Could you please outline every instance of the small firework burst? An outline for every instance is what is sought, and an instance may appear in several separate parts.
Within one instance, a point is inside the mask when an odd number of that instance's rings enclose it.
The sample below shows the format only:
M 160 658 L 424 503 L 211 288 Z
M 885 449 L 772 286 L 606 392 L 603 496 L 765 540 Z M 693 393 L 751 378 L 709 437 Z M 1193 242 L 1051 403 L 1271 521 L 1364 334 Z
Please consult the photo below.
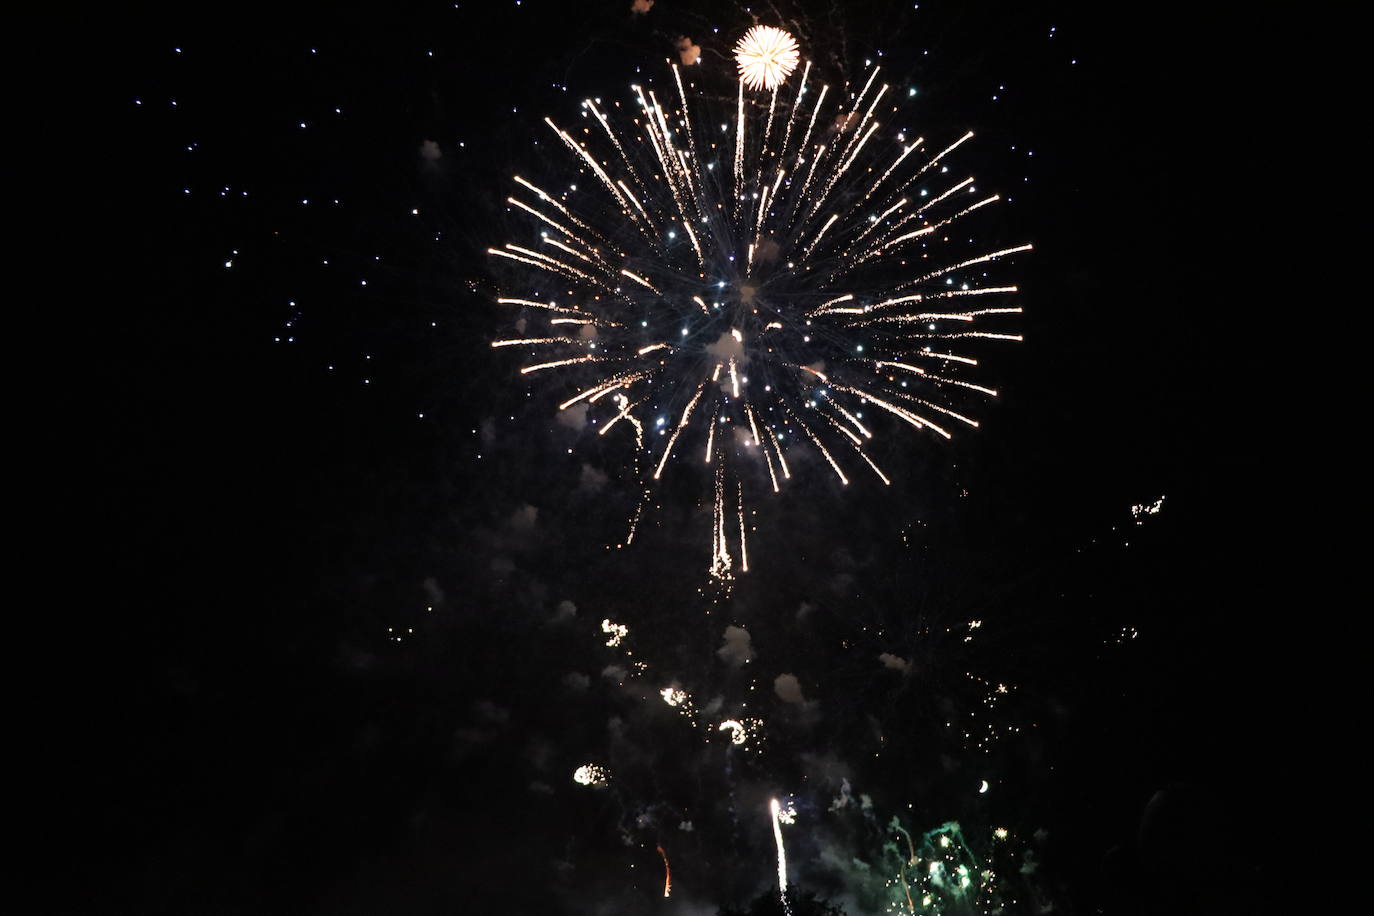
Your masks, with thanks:
M 755 26 L 748 30 L 736 45 L 735 56 L 741 80 L 751 89 L 776 90 L 795 69 L 799 61 L 799 52 L 797 42 L 789 32 L 770 26 Z
M 605 785 L 609 778 L 609 773 L 605 768 L 595 764 L 585 764 L 577 768 L 573 775 L 574 781 L 580 785 L 593 786 Z

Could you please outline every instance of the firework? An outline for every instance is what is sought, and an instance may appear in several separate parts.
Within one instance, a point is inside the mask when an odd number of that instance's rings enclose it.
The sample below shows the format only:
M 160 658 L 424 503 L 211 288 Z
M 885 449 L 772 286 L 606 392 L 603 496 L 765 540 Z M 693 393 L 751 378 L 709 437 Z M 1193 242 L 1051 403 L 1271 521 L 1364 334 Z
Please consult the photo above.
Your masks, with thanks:
M 777 871 L 780 897 L 783 905 L 784 911 L 790 913 L 790 908 L 787 893 L 787 872 L 786 859 L 781 830 L 781 813 L 782 809 L 779 800 L 773 797 L 770 801 L 770 811 L 773 831 L 777 852 Z
M 735 57 L 741 81 L 751 89 L 776 90 L 795 69 L 799 60 L 798 44 L 791 34 L 778 28 L 767 26 L 755 26 L 748 30 L 736 45 Z
M 671 687 L 660 690 L 660 695 L 669 706 L 676 707 L 681 707 L 686 705 L 690 700 L 688 694 L 680 689 Z
M 616 623 L 607 618 L 601 622 L 601 629 L 603 634 L 607 635 L 606 647 L 618 647 L 629 632 L 629 627 L 623 624 Z
M 809 61 L 792 86 L 785 79 L 796 63 L 782 54 L 767 73 L 743 70 L 727 113 L 712 109 L 718 99 L 674 65 L 668 91 L 634 85 L 632 105 L 582 102 L 583 126 L 575 132 L 544 119 L 581 179 L 548 189 L 517 175 L 511 212 L 531 218 L 530 237 L 488 251 L 516 266 L 498 303 L 519 311 L 519 334 L 491 344 L 528 354 L 519 370 L 525 376 L 561 375 L 568 388 L 559 410 L 582 404 L 598 433 L 625 436 L 642 484 L 625 543 L 629 543 L 654 485 L 672 464 L 697 463 L 714 478 L 711 574 L 723 582 L 748 569 L 746 493 L 781 492 L 791 478 L 798 452 L 810 451 L 843 488 L 857 471 L 891 483 L 870 452 L 873 441 L 895 424 L 949 439 L 955 427 L 977 428 L 961 404 L 998 393 L 969 379 L 985 344 L 1022 339 L 1001 324 L 1022 310 L 1013 303 L 1017 288 L 991 276 L 1002 264 L 1032 246 L 983 247 L 971 242 L 987 207 L 1000 199 L 949 170 L 953 155 L 973 134 L 930 146 L 885 122 L 887 90 L 874 67 L 856 94 L 816 86 Z M 745 86 L 773 79 L 779 80 L 767 102 L 749 97 Z
M 597 786 L 606 784 L 609 778 L 609 773 L 605 768 L 595 764 L 585 764 L 577 768 L 573 775 L 574 781 L 580 785 Z
M 717 726 L 717 731 L 724 732 L 729 732 L 731 743 L 735 745 L 744 745 L 752 739 L 757 737 L 764 724 L 759 718 L 746 717 L 742 720 L 738 719 L 729 719 L 722 722 Z
M 1146 518 L 1159 514 L 1162 509 L 1165 498 L 1162 494 L 1159 498 L 1152 503 L 1144 504 L 1139 504 L 1131 506 L 1131 513 L 1137 524 L 1142 524 Z
M 665 879 L 663 893 L 664 898 L 670 897 L 671 887 L 671 871 L 668 857 L 666 852 L 663 847 L 660 845 L 656 847 L 663 861 L 665 872 Z

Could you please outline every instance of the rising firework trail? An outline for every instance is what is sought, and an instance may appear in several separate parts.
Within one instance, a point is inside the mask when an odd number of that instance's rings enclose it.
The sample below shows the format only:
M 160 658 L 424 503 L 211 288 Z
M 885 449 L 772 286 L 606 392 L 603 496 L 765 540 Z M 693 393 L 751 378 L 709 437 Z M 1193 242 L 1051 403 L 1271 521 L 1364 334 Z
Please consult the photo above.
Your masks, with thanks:
M 489 253 L 509 265 L 497 303 L 515 313 L 517 332 L 491 345 L 526 354 L 518 371 L 529 378 L 560 377 L 567 388 L 558 409 L 585 411 L 588 423 L 625 441 L 641 483 L 626 545 L 657 482 L 676 465 L 697 463 L 713 478 L 714 504 L 709 571 L 724 583 L 748 569 L 746 498 L 785 489 L 801 452 L 845 488 L 857 473 L 885 486 L 892 480 L 871 454 L 874 439 L 902 424 L 947 441 L 958 428 L 978 428 L 963 403 L 996 396 L 997 390 L 969 379 L 986 347 L 1022 338 L 1004 323 L 1019 312 L 1016 287 L 993 275 L 1031 245 L 997 246 L 974 241 L 994 229 L 987 208 L 1001 200 L 951 165 L 972 132 L 938 143 L 912 138 L 886 120 L 898 111 L 874 66 L 857 92 L 819 82 L 809 61 L 796 78 L 795 41 L 751 33 L 740 42 L 739 75 L 725 110 L 698 67 L 686 75 L 674 64 L 665 90 L 635 84 L 630 104 L 584 100 L 578 129 L 544 119 L 575 180 L 542 186 L 520 175 L 508 202 L 529 231 Z
M 773 831 L 777 852 L 777 870 L 780 898 L 785 912 L 790 914 L 790 906 L 787 894 L 787 870 L 785 853 L 781 830 L 781 806 L 777 798 L 772 798 L 770 802 L 770 811 Z

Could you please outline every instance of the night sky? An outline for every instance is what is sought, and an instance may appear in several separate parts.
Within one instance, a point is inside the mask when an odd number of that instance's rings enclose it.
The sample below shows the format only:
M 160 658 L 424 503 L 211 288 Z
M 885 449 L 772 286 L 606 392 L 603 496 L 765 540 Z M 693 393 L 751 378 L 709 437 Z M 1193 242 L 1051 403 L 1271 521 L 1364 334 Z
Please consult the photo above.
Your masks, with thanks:
M 68 270 L 98 291 L 70 319 L 84 366 L 76 458 L 95 495 L 60 501 L 70 536 L 87 545 L 65 573 L 81 597 L 53 626 L 74 642 L 52 698 L 57 731 L 53 913 L 714 913 L 776 892 L 771 796 L 793 804 L 797 823 L 783 827 L 792 886 L 858 914 L 891 912 L 873 901 L 899 875 L 893 817 L 915 838 L 955 820 L 979 862 L 995 863 L 1004 913 L 1250 913 L 1270 905 L 1269 844 L 1296 796 L 1274 717 L 1291 676 L 1265 611 L 1285 575 L 1271 517 L 1273 419 L 1263 399 L 1266 311 L 1249 145 L 1264 131 L 1251 90 L 1252 55 L 1223 22 L 1170 5 L 782 2 L 753 7 L 758 22 L 790 28 L 837 85 L 880 56 L 912 128 L 933 137 L 978 131 L 965 164 L 1011 200 L 996 219 L 1036 251 L 1015 267 L 1025 338 L 982 367 L 1001 394 L 952 442 L 889 426 L 882 453 L 894 486 L 862 478 L 841 489 L 819 460 L 801 461 L 791 489 L 761 501 L 748 572 L 723 596 L 708 583 L 709 477 L 667 477 L 630 548 L 618 549 L 636 493 L 621 450 L 554 417 L 565 388 L 517 373 L 518 359 L 488 345 L 511 328 L 491 294 L 503 275 L 485 254 L 519 223 L 504 204 L 512 172 L 557 172 L 542 117 L 572 119 L 583 96 L 624 99 L 690 36 L 716 70 L 754 18 L 742 4 L 661 0 L 637 14 L 628 0 L 458 2 L 154 8 L 94 20 L 109 38 L 92 81 L 93 262 L 74 256 Z M 663 703 L 659 689 L 689 690 L 707 725 L 741 709 L 765 722 L 742 749 Z M 572 773 L 590 762 L 611 772 L 605 786 L 577 785 Z M 608 647 L 603 617 L 630 627 L 623 644 Z M 663 900 L 659 845 L 672 860 L 673 893 Z

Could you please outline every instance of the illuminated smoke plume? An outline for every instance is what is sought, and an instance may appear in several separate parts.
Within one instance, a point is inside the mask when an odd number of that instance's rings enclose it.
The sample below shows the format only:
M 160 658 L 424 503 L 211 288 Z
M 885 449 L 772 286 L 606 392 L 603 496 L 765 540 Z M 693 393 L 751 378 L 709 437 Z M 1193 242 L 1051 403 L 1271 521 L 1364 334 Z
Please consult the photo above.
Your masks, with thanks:
M 675 46 L 678 52 L 680 61 L 683 66 L 691 66 L 697 63 L 701 55 L 701 48 L 690 39 L 684 36 L 677 39 Z

